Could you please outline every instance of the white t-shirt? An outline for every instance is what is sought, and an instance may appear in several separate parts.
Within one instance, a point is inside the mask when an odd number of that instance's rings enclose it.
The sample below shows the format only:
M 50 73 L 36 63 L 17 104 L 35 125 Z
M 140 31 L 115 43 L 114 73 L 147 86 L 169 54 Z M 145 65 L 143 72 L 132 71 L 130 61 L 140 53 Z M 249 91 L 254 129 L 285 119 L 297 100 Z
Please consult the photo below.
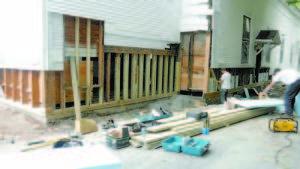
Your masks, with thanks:
M 222 89 L 230 89 L 231 87 L 230 83 L 231 81 L 231 77 L 230 73 L 226 72 L 222 75 L 221 79 L 222 83 Z
M 293 83 L 298 79 L 300 78 L 300 74 L 299 72 L 292 69 L 285 69 L 287 70 L 283 70 L 277 73 L 277 75 L 273 76 L 272 82 L 275 82 L 273 83 L 280 81 L 285 84 L 288 85 Z

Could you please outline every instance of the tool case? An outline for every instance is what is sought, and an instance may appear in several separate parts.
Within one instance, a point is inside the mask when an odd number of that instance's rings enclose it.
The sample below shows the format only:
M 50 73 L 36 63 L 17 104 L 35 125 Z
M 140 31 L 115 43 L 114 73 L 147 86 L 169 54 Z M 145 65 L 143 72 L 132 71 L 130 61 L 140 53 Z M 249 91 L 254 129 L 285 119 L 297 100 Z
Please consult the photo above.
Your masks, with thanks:
M 182 146 L 182 152 L 185 154 L 197 156 L 202 156 L 207 150 L 208 152 L 208 149 L 210 145 L 210 141 L 206 140 L 198 139 L 190 139 L 183 145 Z
M 181 152 L 182 140 L 184 139 L 181 137 L 176 136 L 172 137 L 167 140 L 163 141 L 162 146 L 164 151 L 167 151 L 179 153 Z
M 290 118 L 274 118 L 269 120 L 269 130 L 273 132 L 293 132 L 297 133 L 298 131 L 298 121 Z
M 129 143 L 130 137 L 115 138 L 110 136 L 106 136 L 106 145 L 114 149 L 119 149 L 124 148 L 130 146 L 130 141 Z

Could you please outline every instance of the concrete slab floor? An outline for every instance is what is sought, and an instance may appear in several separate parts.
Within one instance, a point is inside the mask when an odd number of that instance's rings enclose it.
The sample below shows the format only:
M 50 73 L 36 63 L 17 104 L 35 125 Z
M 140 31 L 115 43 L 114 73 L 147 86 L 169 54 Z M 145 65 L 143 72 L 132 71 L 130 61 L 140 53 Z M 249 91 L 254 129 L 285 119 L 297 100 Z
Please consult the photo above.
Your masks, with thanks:
M 150 151 L 129 147 L 125 149 L 118 150 L 114 150 L 114 152 L 120 159 L 123 163 L 123 169 L 163 169 L 167 168 L 178 169 L 198 169 L 202 168 L 211 169 L 259 169 L 257 168 L 270 169 L 283 168 L 298 169 L 300 165 L 299 155 L 300 151 L 300 139 L 299 134 L 291 133 L 290 132 L 289 137 L 293 142 L 291 147 L 282 151 L 279 155 L 279 162 L 276 164 L 274 160 L 276 153 L 284 146 L 288 145 L 289 141 L 285 139 L 286 133 L 273 133 L 269 131 L 268 126 L 269 119 L 275 115 L 266 115 L 239 123 L 220 129 L 213 131 L 208 135 L 202 135 L 194 137 L 211 140 L 211 148 L 204 156 L 200 157 L 192 156 L 179 153 L 166 152 L 161 148 Z M 295 119 L 299 121 L 299 117 Z

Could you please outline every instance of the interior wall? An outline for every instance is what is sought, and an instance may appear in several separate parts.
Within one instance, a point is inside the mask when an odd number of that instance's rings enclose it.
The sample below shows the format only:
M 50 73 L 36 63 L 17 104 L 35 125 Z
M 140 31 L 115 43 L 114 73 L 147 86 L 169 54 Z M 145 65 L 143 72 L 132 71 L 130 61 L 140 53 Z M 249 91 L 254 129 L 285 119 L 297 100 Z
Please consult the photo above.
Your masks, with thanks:
M 281 31 L 279 32 L 286 35 L 286 41 L 284 51 L 284 63 L 280 63 L 280 45 L 274 48 L 271 53 L 271 61 L 269 65 L 264 62 L 264 56 L 262 56 L 262 67 L 287 67 L 298 68 L 299 52 L 299 44 L 296 48 L 297 41 L 300 41 L 300 14 L 295 13 L 285 4 L 279 0 L 242 0 L 244 1 L 236 0 L 214 0 L 213 3 L 214 12 L 213 21 L 213 47 L 211 67 L 216 68 L 233 67 L 231 68 L 255 67 L 256 59 L 256 52 L 254 48 L 255 43 L 255 39 L 260 30 L 272 29 Z M 243 21 L 243 14 L 251 18 L 250 47 L 249 64 L 241 64 L 241 49 Z M 293 44 L 293 61 L 290 63 L 291 51 L 291 47 Z

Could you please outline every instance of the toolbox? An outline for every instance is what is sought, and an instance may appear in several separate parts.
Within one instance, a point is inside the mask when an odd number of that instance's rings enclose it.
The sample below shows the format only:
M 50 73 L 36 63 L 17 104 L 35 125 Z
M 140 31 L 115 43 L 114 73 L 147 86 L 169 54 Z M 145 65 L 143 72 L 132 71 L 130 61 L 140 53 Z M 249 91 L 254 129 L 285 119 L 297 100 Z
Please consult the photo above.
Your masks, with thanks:
M 114 149 L 119 149 L 124 148 L 130 146 L 130 141 L 129 143 L 130 137 L 115 138 L 110 136 L 106 136 L 106 145 Z
M 167 140 L 163 141 L 162 146 L 164 151 L 167 151 L 179 153 L 181 152 L 182 142 L 183 138 L 181 137 L 176 136 L 172 137 Z
M 293 132 L 297 133 L 298 131 L 298 121 L 294 120 L 295 119 L 285 118 L 274 118 L 269 120 L 269 130 L 273 132 Z
M 182 152 L 185 154 L 197 156 L 202 156 L 208 149 L 210 145 L 210 141 L 206 140 L 198 139 L 192 139 L 194 138 L 190 139 L 183 145 L 182 146 Z

